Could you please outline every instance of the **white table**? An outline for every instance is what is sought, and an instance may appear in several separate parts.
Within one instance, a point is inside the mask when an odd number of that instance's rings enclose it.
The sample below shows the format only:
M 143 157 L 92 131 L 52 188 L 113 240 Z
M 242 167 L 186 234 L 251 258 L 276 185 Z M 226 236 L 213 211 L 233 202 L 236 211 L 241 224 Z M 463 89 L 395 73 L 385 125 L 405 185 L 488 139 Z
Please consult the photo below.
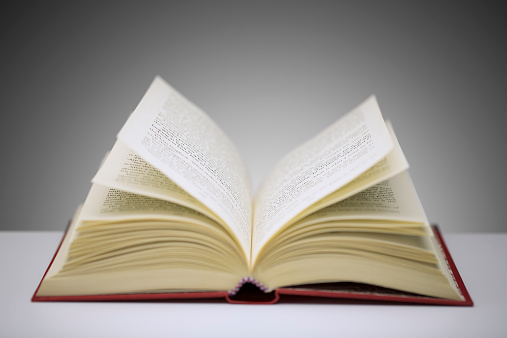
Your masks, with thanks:
M 60 240 L 61 232 L 0 232 L 0 337 L 149 337 L 153 336 L 168 337 L 205 336 L 230 337 L 353 337 L 360 336 L 391 337 L 507 337 L 507 234 L 443 234 L 448 246 L 475 304 L 472 308 L 455 307 L 369 304 L 307 304 L 237 305 L 215 302 L 108 303 L 32 303 L 30 299 L 42 276 Z

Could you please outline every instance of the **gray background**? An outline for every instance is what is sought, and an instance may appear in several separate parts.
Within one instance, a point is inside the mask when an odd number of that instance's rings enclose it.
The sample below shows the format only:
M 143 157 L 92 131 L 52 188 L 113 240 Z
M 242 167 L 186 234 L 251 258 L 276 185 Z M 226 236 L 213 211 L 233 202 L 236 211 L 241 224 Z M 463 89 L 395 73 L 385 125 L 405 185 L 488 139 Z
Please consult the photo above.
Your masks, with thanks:
M 210 115 L 224 130 L 240 150 L 251 172 L 252 182 L 255 188 L 280 157 L 324 128 L 372 94 L 376 94 L 385 118 L 391 120 L 411 167 L 411 174 L 429 219 L 440 224 L 444 232 L 507 232 L 505 220 L 506 163 L 505 98 L 507 91 L 506 21 L 500 6 L 486 2 L 341 2 L 337 1 L 243 2 L 180 1 L 150 2 L 73 1 L 51 2 L 2 1 L 0 8 L 0 145 L 2 153 L 1 172 L 0 230 L 63 230 L 75 207 L 84 200 L 101 159 L 114 142 L 115 136 L 142 96 L 155 75 L 160 75 Z

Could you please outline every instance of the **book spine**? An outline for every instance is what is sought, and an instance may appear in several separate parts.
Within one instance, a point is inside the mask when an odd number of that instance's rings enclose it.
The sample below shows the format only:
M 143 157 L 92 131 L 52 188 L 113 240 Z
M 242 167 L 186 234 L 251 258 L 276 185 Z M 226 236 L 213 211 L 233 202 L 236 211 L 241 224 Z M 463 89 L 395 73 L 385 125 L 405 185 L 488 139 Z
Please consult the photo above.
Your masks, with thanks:
M 262 291 L 266 293 L 270 290 L 262 283 L 256 280 L 255 278 L 251 277 L 243 277 L 238 283 L 235 287 L 234 289 L 228 291 L 228 296 L 232 296 L 236 295 L 243 285 L 247 283 L 251 283 L 257 287 Z

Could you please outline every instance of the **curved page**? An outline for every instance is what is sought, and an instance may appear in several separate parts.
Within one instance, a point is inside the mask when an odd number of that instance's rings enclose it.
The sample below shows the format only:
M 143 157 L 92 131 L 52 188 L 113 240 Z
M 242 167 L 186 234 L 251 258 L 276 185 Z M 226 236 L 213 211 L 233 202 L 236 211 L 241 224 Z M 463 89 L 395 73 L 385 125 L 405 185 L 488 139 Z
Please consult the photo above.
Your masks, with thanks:
M 284 225 L 310 206 L 353 180 L 384 158 L 393 149 L 393 142 L 377 103 L 373 96 L 309 141 L 290 153 L 278 163 L 261 187 L 255 201 L 252 261 L 255 261 L 257 255 L 265 243 Z
M 247 172 L 237 150 L 230 140 L 209 117 L 160 78 L 157 76 L 134 112 L 119 133 L 118 138 L 149 163 L 162 172 L 184 190 L 209 208 L 228 225 L 237 237 L 248 257 L 250 253 L 251 238 L 251 198 L 250 185 Z

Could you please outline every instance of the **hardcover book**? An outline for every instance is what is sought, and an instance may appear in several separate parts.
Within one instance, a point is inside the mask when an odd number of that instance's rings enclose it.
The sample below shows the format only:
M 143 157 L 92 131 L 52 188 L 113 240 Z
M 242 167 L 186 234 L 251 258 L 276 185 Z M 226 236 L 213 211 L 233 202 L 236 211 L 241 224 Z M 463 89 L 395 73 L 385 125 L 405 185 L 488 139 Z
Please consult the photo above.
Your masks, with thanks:
M 245 166 L 235 146 L 209 116 L 157 76 L 119 133 L 116 142 L 101 164 L 84 204 L 78 208 L 52 261 L 33 297 L 32 301 L 148 300 L 206 298 L 222 298 L 233 303 L 273 303 L 285 299 L 314 299 L 321 298 L 459 305 L 472 305 L 472 301 L 461 279 L 438 229 L 430 226 L 408 172 L 408 164 L 389 122 L 384 121 L 376 99 L 372 96 L 317 135 L 282 158 L 272 170 L 254 196 Z

